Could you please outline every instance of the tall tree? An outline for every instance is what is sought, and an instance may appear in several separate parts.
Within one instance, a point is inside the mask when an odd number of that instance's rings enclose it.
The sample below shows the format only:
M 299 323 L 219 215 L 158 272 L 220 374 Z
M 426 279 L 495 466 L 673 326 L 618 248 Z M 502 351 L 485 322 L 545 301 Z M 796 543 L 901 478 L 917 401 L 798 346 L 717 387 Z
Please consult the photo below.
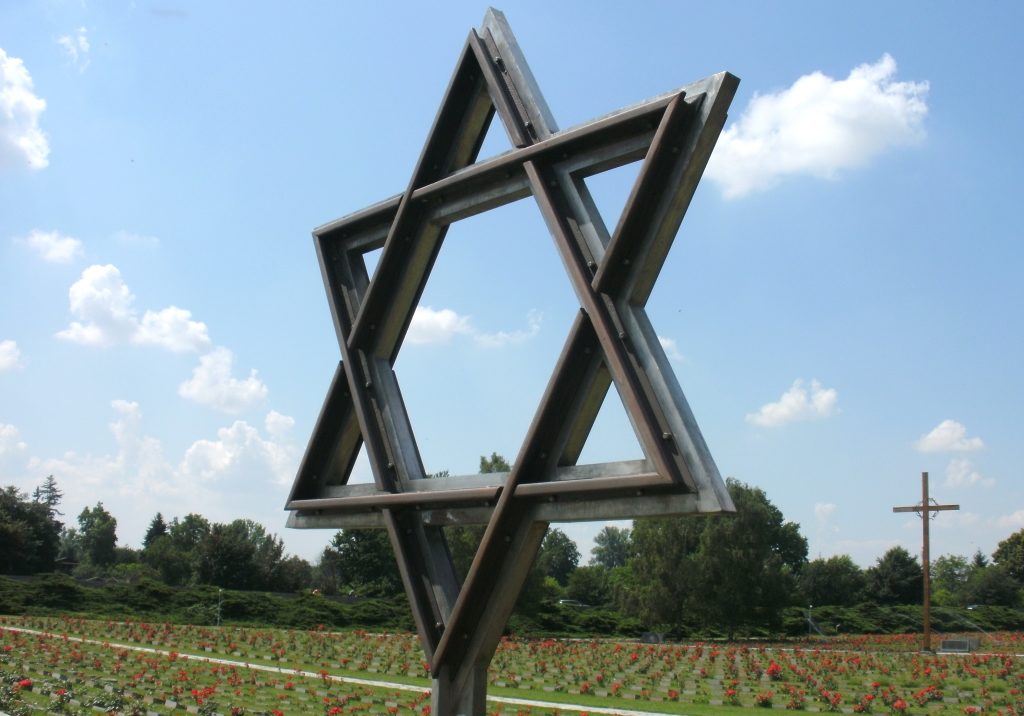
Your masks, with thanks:
M 882 604 L 917 604 L 923 600 L 923 572 L 920 564 L 904 547 L 894 546 L 878 559 L 876 565 L 868 569 L 867 575 L 869 594 L 871 598 Z
M 507 460 L 496 452 L 492 452 L 490 457 L 480 456 L 479 468 L 480 474 L 499 472 L 510 472 L 511 468 Z
M 158 538 L 166 535 L 168 531 L 167 526 L 160 512 L 158 512 L 151 522 L 144 537 L 143 544 L 144 548 L 148 548 Z
M 605 526 L 594 538 L 591 563 L 610 569 L 624 566 L 629 556 L 631 544 L 631 533 L 629 529 L 612 526 Z
M 93 508 L 84 508 L 78 517 L 79 529 L 84 555 L 90 564 L 99 567 L 106 567 L 112 565 L 116 558 L 116 532 L 117 520 L 103 507 L 102 502 L 97 502 Z
M 569 576 L 567 591 L 569 597 L 591 606 L 601 606 L 606 604 L 610 601 L 612 594 L 608 569 L 602 565 L 594 565 L 578 567 Z
M 377 529 L 366 530 L 342 530 L 336 533 L 328 548 L 336 554 L 336 563 L 341 572 L 341 591 L 354 593 L 365 596 L 391 596 L 403 593 L 403 585 L 386 531 Z
M 59 548 L 61 527 L 44 501 L 28 501 L 26 494 L 19 492 L 13 485 L 0 489 L 0 573 L 19 574 L 29 574 L 53 571 Z
M 781 512 L 768 499 L 763 491 L 731 478 L 726 484 L 738 511 L 735 516 L 711 516 L 639 520 L 633 525 L 633 552 L 618 586 L 617 598 L 627 611 L 650 623 L 680 625 L 690 622 L 717 624 L 725 628 L 731 637 L 739 627 L 749 625 L 778 625 L 782 608 L 793 601 L 795 593 L 795 575 L 805 562 L 807 546 L 796 524 L 785 521 Z
M 932 598 L 935 603 L 942 606 L 966 605 L 964 590 L 974 569 L 965 557 L 958 555 L 943 555 L 933 561 L 930 567 L 930 572 L 932 591 Z
M 544 577 L 551 577 L 563 587 L 568 585 L 570 575 L 577 567 L 580 557 L 580 553 L 576 543 L 561 530 L 556 528 L 550 528 L 544 538 L 535 566 Z
M 978 604 L 1011 607 L 1016 607 L 1020 602 L 1021 585 L 1010 573 L 1009 569 L 1004 566 L 997 564 L 983 569 L 974 570 L 964 588 L 964 602 L 970 604 Z
M 63 492 L 58 488 L 54 476 L 51 474 L 45 478 L 43 484 L 37 487 L 33 493 L 33 501 L 45 504 L 52 515 L 64 515 L 57 508 L 63 496 Z
M 308 588 L 313 585 L 313 568 L 308 561 L 297 556 L 291 555 L 281 560 L 275 587 L 275 591 L 296 592 Z
M 262 525 L 247 519 L 237 519 L 227 524 L 214 524 L 198 546 L 200 581 L 225 588 L 259 590 L 273 590 L 278 588 L 277 579 L 283 555 L 283 544 L 280 538 L 267 532 Z
M 486 527 L 482 525 L 469 525 L 465 526 L 450 526 L 443 529 L 457 576 L 460 581 L 464 580 L 475 556 L 484 533 Z M 480 456 L 479 463 L 479 474 L 485 474 L 497 472 L 509 472 L 511 468 L 507 460 L 496 452 L 492 452 L 490 456 Z M 429 477 L 448 477 L 448 471 L 442 471 Z
M 731 639 L 738 627 L 756 624 L 780 625 L 782 607 L 793 602 L 795 591 L 795 577 L 806 560 L 807 544 L 795 523 L 785 521 L 781 511 L 770 502 L 762 490 L 730 478 L 726 484 L 737 509 L 736 518 L 728 519 L 703 518 L 704 528 L 701 534 L 697 575 L 701 591 L 701 599 L 695 603 L 691 599 L 691 608 L 709 620 L 724 625 Z
M 994 561 L 1008 570 L 1009 574 L 1020 582 L 1024 583 L 1024 528 L 1000 542 L 992 556 Z
M 191 513 L 180 521 L 175 517 L 169 525 L 168 534 L 177 548 L 187 552 L 196 550 L 211 528 L 210 522 L 202 515 Z
M 808 604 L 819 605 L 849 606 L 858 603 L 863 598 L 866 582 L 865 574 L 848 555 L 838 555 L 825 559 L 815 559 L 803 566 L 798 580 L 802 601 Z

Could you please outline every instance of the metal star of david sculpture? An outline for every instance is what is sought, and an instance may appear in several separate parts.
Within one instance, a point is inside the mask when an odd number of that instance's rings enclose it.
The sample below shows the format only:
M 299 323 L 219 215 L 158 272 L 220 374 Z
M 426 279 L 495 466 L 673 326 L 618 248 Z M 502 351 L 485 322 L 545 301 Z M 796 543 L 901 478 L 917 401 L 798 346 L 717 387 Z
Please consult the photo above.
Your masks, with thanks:
M 644 307 L 719 134 L 739 80 L 726 72 L 568 130 L 559 131 L 502 13 L 489 9 L 480 31 L 471 31 L 406 192 L 314 230 L 314 239 L 342 356 L 287 502 L 288 526 L 303 528 L 387 528 L 433 679 L 433 713 L 485 714 L 486 671 L 549 523 L 728 512 L 735 510 Z M 450 223 L 532 195 L 541 210 L 581 307 L 510 473 L 427 479 L 393 366 Z M 593 465 L 576 464 L 611 383 L 621 398 L 644 454 L 643 460 Z M 614 233 L 609 234 L 584 183 L 584 178 L 640 159 L 643 163 Z M 484 536 L 461 588 L 442 529 L 445 525 L 486 523 Z M 495 112 L 516 149 L 476 164 L 476 157 Z M 359 448 L 365 444 L 375 484 L 347 485 Z M 371 282 L 363 254 L 384 247 Z

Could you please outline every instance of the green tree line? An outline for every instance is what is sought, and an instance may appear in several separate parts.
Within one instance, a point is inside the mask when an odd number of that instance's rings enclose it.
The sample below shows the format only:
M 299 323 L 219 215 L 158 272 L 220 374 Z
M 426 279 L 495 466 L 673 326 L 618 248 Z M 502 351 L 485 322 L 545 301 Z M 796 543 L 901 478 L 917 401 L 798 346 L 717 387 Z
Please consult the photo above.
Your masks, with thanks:
M 715 627 L 728 635 L 780 628 L 787 607 L 921 604 L 922 564 L 902 547 L 893 547 L 865 570 L 846 555 L 808 560 L 806 539 L 760 489 L 730 478 L 726 485 L 737 507 L 737 515 L 638 520 L 631 529 L 607 526 L 597 535 L 589 564 L 582 565 L 578 546 L 561 530 L 550 527 L 519 601 L 518 613 L 525 616 L 551 613 L 551 608 L 610 612 L 648 627 L 685 633 Z M 78 577 L 135 581 L 146 578 L 174 587 L 206 585 L 227 589 L 281 592 L 314 591 L 351 597 L 394 597 L 403 593 L 401 581 L 385 530 L 340 530 L 334 534 L 314 564 L 284 552 L 283 540 L 252 520 L 240 519 L 220 524 L 195 513 L 169 519 L 158 512 L 152 519 L 140 549 L 117 544 L 117 519 L 99 502 L 82 510 L 72 525 L 65 525 L 59 508 L 63 495 L 51 475 L 29 496 L 11 486 L 0 489 L 0 574 L 24 575 L 63 571 Z M 974 556 L 944 555 L 933 561 L 931 572 L 933 601 L 937 606 L 1021 606 L 1024 577 L 1024 529 L 1002 540 L 990 558 L 978 551 Z M 445 535 L 458 575 L 465 576 L 483 533 L 482 526 L 446 527 Z M 480 472 L 509 471 L 508 462 L 498 454 L 480 459 Z

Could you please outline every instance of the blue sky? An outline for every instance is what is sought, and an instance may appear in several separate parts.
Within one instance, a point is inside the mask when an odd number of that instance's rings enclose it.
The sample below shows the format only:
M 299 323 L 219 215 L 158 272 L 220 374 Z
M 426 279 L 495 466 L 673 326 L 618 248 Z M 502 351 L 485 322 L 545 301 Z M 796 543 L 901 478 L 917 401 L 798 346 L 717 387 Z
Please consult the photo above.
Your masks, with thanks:
M 919 500 L 919 472 L 929 470 L 936 498 L 962 506 L 934 521 L 932 554 L 986 552 L 1024 525 L 1021 356 L 1022 252 L 1020 233 L 1024 109 L 1012 81 L 1024 72 L 1019 36 L 1024 10 L 1018 3 L 782 4 L 744 3 L 510 3 L 502 6 L 562 129 L 726 69 L 743 79 L 729 121 L 647 308 L 721 471 L 762 488 L 810 540 L 811 557 L 847 553 L 866 566 L 894 543 L 919 552 L 919 520 L 890 510 Z M 468 30 L 479 25 L 486 6 L 461 2 L 424 5 L 211 3 L 40 1 L 2 4 L 0 14 L 0 482 L 29 491 L 51 472 L 65 492 L 66 520 L 100 499 L 118 517 L 120 542 L 137 546 L 153 514 L 256 518 L 283 537 L 289 550 L 313 559 L 331 534 L 285 530 L 282 506 L 339 356 L 310 235 L 312 228 L 404 189 Z M 474 473 L 480 454 L 515 456 L 578 305 L 531 199 L 453 226 L 396 367 L 427 469 Z M 584 455 L 587 462 L 637 458 L 639 449 L 613 393 Z M 613 226 L 636 170 L 628 166 L 592 180 L 606 223 Z M 585 551 L 600 524 L 568 527 Z M 509 144 L 496 123 L 483 153 L 502 152 Z

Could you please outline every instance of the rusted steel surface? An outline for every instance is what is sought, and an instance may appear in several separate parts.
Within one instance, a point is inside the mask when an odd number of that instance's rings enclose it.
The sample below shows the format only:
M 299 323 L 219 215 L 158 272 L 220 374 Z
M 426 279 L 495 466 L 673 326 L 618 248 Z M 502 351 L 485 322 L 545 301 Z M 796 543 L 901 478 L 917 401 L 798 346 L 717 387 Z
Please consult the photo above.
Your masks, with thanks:
M 734 507 L 644 308 L 724 122 L 738 80 L 726 72 L 560 133 L 503 15 L 490 9 L 480 30 L 469 34 L 412 177 L 404 193 L 315 229 L 313 236 L 342 357 L 286 505 L 290 527 L 381 527 L 387 529 L 433 676 L 435 714 L 483 713 L 487 665 L 550 522 L 727 512 Z M 450 223 L 532 195 L 546 222 L 581 307 L 509 474 L 427 479 L 393 367 Z M 634 425 L 644 460 L 577 467 L 582 448 L 612 383 Z M 614 235 L 610 235 L 583 180 L 589 176 L 640 159 L 643 163 Z M 483 541 L 460 588 L 441 528 L 445 525 L 487 523 Z M 496 115 L 516 148 L 488 161 L 475 162 L 486 132 Z M 354 462 L 364 444 L 373 473 L 374 485 L 347 485 Z M 372 281 L 362 254 L 383 248 Z

